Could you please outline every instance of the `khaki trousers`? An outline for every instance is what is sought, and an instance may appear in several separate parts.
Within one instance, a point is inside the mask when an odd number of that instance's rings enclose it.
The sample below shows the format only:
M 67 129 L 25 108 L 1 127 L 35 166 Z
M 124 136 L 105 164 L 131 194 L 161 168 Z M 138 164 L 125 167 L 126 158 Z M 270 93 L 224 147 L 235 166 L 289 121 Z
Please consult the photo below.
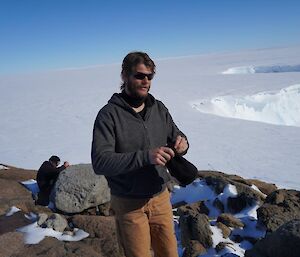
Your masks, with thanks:
M 120 244 L 123 247 L 126 257 L 151 257 L 151 246 L 155 257 L 178 257 L 177 248 L 177 243 L 174 228 L 172 211 L 172 207 L 170 201 L 170 195 L 167 189 L 164 192 L 150 199 L 132 199 L 113 196 L 111 198 L 111 207 L 115 214 L 116 222 Z

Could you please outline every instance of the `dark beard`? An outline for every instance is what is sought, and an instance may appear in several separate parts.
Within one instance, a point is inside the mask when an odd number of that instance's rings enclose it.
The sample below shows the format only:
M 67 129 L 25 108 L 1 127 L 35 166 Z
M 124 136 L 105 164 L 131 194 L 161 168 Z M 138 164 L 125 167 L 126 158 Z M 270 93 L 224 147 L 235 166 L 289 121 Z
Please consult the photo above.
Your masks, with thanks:
M 142 96 L 137 93 L 136 88 L 138 88 L 130 83 L 128 83 L 125 87 L 124 89 L 121 94 L 124 100 L 131 106 L 135 108 L 137 108 L 139 107 L 146 101 L 148 94 L 146 96 Z M 127 91 L 127 93 L 125 89 L 126 87 Z M 149 87 L 148 91 L 149 93 L 149 89 L 150 89 Z
M 125 91 L 124 89 L 121 93 L 122 98 L 132 107 L 137 108 L 139 107 L 146 101 L 147 97 L 146 95 L 146 97 L 136 96 L 128 95 Z
M 136 92 L 136 88 L 138 87 L 132 86 L 130 83 L 129 85 L 128 83 L 127 88 L 129 94 L 126 94 L 133 98 L 137 100 L 147 99 L 146 98 L 148 97 L 146 96 L 141 96 Z

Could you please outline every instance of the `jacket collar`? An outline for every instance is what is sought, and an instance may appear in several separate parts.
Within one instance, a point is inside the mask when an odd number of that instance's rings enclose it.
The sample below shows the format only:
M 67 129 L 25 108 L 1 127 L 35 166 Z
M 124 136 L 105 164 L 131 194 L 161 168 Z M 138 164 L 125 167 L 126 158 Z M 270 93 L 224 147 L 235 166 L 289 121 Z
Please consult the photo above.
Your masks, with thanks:
M 117 105 L 125 109 L 131 110 L 133 111 L 132 107 L 128 104 L 122 96 L 122 93 L 114 93 L 111 98 L 108 102 L 109 103 Z M 150 94 L 148 94 L 148 98 L 147 96 L 145 103 L 146 108 L 148 108 L 152 107 L 155 103 L 156 99 Z

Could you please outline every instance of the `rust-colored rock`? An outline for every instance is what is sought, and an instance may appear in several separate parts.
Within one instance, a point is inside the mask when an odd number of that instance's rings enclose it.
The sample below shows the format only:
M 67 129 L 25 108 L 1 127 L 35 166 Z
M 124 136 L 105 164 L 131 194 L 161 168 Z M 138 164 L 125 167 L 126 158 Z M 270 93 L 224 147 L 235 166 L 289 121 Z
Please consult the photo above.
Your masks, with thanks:
M 25 219 L 24 213 L 23 213 L 20 211 L 15 213 L 11 216 L 6 216 L 4 215 L 0 216 L 0 235 L 9 232 L 13 232 L 18 228 L 25 226 L 32 223 L 33 222 L 26 218 Z
M 23 238 L 23 234 L 18 232 L 10 232 L 2 235 L 0 235 L 0 257 L 9 257 L 13 255 L 14 254 L 20 253 L 24 246 Z

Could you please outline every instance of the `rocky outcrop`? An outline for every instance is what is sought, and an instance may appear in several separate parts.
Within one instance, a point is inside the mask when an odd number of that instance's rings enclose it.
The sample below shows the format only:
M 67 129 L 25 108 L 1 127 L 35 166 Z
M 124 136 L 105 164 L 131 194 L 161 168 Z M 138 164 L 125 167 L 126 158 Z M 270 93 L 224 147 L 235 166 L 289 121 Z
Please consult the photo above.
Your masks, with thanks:
M 55 204 L 56 208 L 63 212 L 70 213 L 79 213 L 87 209 L 110 201 L 110 191 L 106 180 L 104 176 L 100 176 L 95 174 L 92 168 L 91 164 L 80 164 L 78 165 L 73 165 L 69 167 L 61 173 L 56 183 L 51 195 L 51 199 Z
M 25 256 L 63 256 L 74 257 L 78 256 L 111 257 L 124 257 L 123 251 L 119 249 L 114 218 L 110 212 L 109 192 L 106 181 L 99 182 L 100 177 L 95 175 L 90 165 L 75 165 L 61 173 L 52 196 L 57 207 L 64 205 L 55 213 L 49 208 L 35 205 L 30 192 L 18 182 L 30 178 L 34 173 L 27 177 L 25 171 L 13 172 L 9 175 L 10 170 L 2 170 L 0 174 L 0 211 L 2 206 L 3 215 L 13 204 L 22 210 L 8 217 L 4 215 L 0 216 L 0 241 L 1 247 L 0 256 L 20 257 Z M 182 257 L 195 257 L 208 252 L 216 251 L 219 257 L 238 256 L 234 250 L 233 242 L 255 246 L 247 252 L 247 257 L 276 257 L 275 252 L 287 257 L 295 257 L 294 252 L 298 253 L 299 231 L 300 192 L 293 190 L 274 190 L 274 185 L 254 180 L 255 181 L 246 180 L 238 176 L 225 174 L 220 172 L 207 171 L 198 173 L 205 181 L 202 185 L 208 184 L 216 194 L 210 194 L 209 199 L 187 204 L 183 201 L 174 203 L 173 207 L 176 220 L 179 215 L 180 243 L 184 247 Z M 76 235 L 77 228 L 89 233 L 89 237 L 73 242 L 60 241 L 54 238 L 46 238 L 35 245 L 24 245 L 21 240 L 22 234 L 11 231 L 33 222 L 33 216 L 29 217 L 31 212 L 38 214 L 37 223 L 43 228 L 52 228 L 66 235 Z M 267 227 L 268 232 L 267 237 L 261 240 L 264 235 L 264 230 L 256 230 L 257 235 L 246 232 L 262 224 Z M 216 246 L 213 244 L 212 231 L 219 237 L 223 237 Z M 253 215 L 255 204 L 263 205 L 258 209 L 258 223 Z M 252 216 L 247 217 L 247 211 L 252 211 Z M 289 251 L 286 247 L 297 250 Z M 197 186 L 196 182 L 190 187 Z M 270 193 L 266 198 L 264 194 Z M 15 241 L 14 236 L 20 241 Z
M 183 256 L 193 256 L 205 252 L 201 250 L 203 246 L 207 251 L 212 245 L 212 229 L 218 233 L 214 226 L 220 229 L 224 239 L 231 240 L 231 242 L 221 242 L 216 246 L 215 250 L 220 252 L 220 256 L 239 256 L 232 253 L 228 253 L 228 249 L 233 249 L 233 242 L 240 243 L 243 241 L 252 244 L 256 243 L 261 238 L 255 237 L 251 237 L 251 235 L 242 232 L 246 227 L 246 231 L 249 229 L 243 219 L 236 218 L 234 215 L 249 210 L 254 206 L 263 204 L 266 198 L 265 193 L 272 192 L 277 189 L 275 185 L 266 183 L 256 180 L 250 181 L 238 176 L 225 174 L 221 172 L 205 171 L 200 171 L 199 175 L 213 190 L 216 195 L 215 199 L 211 199 L 207 201 L 201 201 L 187 204 L 183 201 L 180 203 L 174 203 L 173 207 L 177 208 L 174 214 L 179 216 L 179 225 L 181 233 L 181 243 L 185 250 Z M 249 221 L 245 220 L 248 224 L 254 221 L 252 216 Z M 230 196 L 224 202 L 224 194 Z M 198 235 L 200 230 L 202 234 L 201 237 Z M 203 214 L 212 215 L 208 217 Z M 224 214 L 224 211 L 229 212 Z M 236 196 L 234 192 L 236 189 Z M 215 210 L 211 209 L 213 206 Z M 243 215 L 238 216 L 243 217 Z
M 300 249 L 300 220 L 299 219 L 295 220 L 291 220 L 280 227 L 274 232 L 268 235 L 263 239 L 257 242 L 251 250 L 246 251 L 245 256 L 246 257 L 299 257 Z
M 273 192 L 267 197 L 264 203 L 257 211 L 258 219 L 266 228 L 268 232 L 272 232 L 276 230 L 280 226 L 289 221 L 293 219 L 300 219 L 300 192 L 295 190 L 289 190 L 281 189 Z

